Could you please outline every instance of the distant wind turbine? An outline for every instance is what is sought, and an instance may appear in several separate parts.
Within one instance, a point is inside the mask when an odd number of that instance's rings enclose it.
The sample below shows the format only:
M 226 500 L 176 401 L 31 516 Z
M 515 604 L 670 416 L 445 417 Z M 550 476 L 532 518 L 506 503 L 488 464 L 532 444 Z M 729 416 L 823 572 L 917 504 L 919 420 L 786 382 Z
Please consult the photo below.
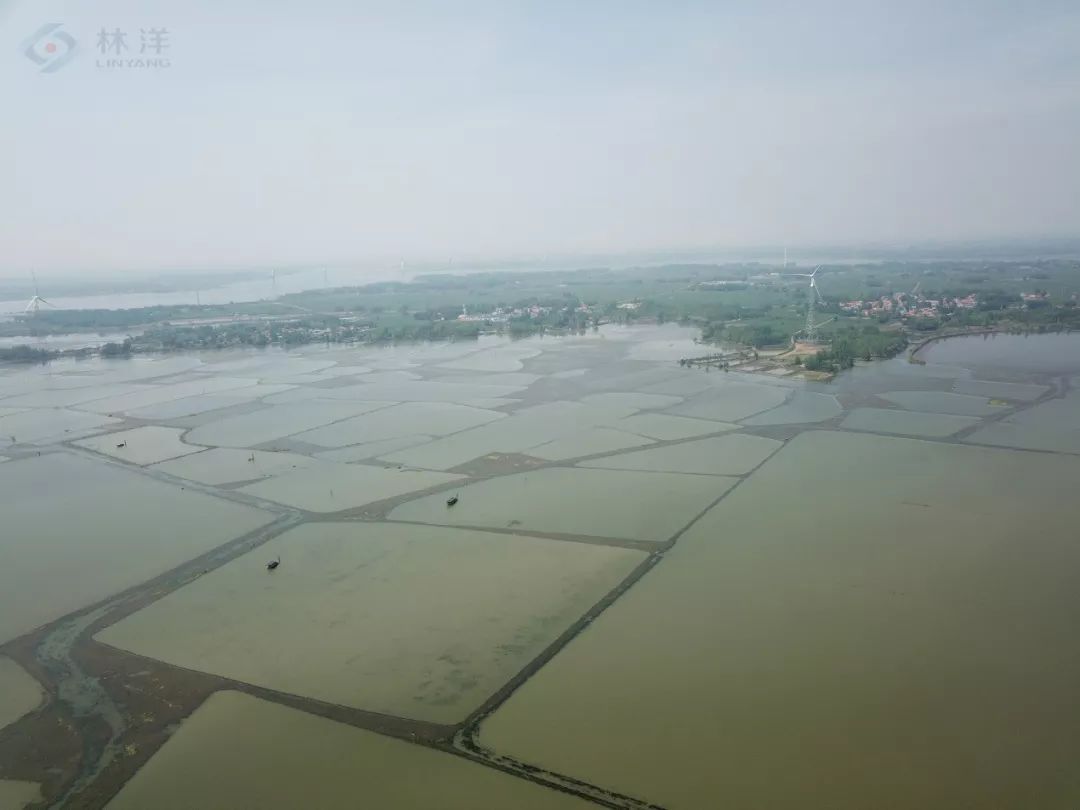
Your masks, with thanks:
M 39 312 L 41 305 L 52 307 L 53 305 L 39 295 L 38 283 L 36 274 L 33 270 L 31 271 L 34 285 L 34 294 L 23 312 L 35 315 Z
M 822 265 L 817 265 L 810 274 L 802 273 L 793 273 L 789 275 L 809 278 L 809 299 L 805 332 L 808 341 L 812 343 L 817 341 L 817 329 L 819 325 L 815 320 L 815 311 L 817 302 L 822 298 L 816 282 L 816 275 Z

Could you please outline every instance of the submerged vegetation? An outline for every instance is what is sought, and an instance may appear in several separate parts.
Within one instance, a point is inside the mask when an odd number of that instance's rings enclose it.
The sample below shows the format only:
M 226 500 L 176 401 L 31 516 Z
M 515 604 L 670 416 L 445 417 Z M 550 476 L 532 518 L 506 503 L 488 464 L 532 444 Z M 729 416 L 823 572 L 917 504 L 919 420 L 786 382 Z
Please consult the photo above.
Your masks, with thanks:
M 856 360 L 869 360 L 892 357 L 905 349 L 909 341 L 901 332 L 884 332 L 876 326 L 868 325 L 861 328 L 853 327 L 845 327 L 833 333 L 828 347 L 802 361 L 805 368 L 812 371 L 821 371 L 834 372 L 853 367 Z
M 59 355 L 58 351 L 54 350 L 37 348 L 26 345 L 18 345 L 10 348 L 0 348 L 0 362 L 19 363 L 40 363 L 45 362 Z

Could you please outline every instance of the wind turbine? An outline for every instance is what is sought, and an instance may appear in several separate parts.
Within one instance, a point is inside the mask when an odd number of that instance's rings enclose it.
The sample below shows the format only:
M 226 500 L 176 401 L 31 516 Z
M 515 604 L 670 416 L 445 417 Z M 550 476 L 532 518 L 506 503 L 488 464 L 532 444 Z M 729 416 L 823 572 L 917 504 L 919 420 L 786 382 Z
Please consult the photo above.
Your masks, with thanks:
M 32 270 L 32 274 L 34 285 L 34 294 L 23 312 L 36 315 L 39 311 L 42 304 L 51 307 L 54 305 L 39 296 L 38 282 L 36 277 L 36 273 Z
M 794 273 L 789 275 L 809 278 L 809 299 L 805 331 L 808 341 L 812 343 L 816 342 L 817 334 L 817 329 L 820 324 L 815 322 L 815 313 L 816 305 L 821 296 L 816 281 L 816 275 L 822 265 L 817 265 L 810 274 L 802 273 Z

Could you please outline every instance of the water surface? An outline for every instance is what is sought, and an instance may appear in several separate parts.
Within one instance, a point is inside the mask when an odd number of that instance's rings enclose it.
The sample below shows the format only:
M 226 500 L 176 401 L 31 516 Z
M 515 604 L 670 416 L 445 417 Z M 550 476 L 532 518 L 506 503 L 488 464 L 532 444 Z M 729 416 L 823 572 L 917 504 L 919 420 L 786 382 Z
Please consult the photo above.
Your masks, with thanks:
M 542 532 L 664 542 L 733 485 L 734 479 L 668 473 L 570 468 L 562 469 L 550 468 L 479 481 L 459 488 L 460 502 L 450 509 L 443 494 L 427 496 L 396 507 L 390 514 L 390 519 L 449 525 L 523 529 Z
M 235 810 L 242 807 L 266 810 L 348 806 L 410 810 L 588 810 L 595 805 L 428 748 L 385 737 L 235 692 L 219 692 L 209 698 L 108 806 L 110 810 Z
M 610 469 L 689 473 L 713 475 L 742 475 L 751 471 L 782 446 L 781 442 L 769 438 L 740 434 L 733 434 L 610 456 L 583 462 L 579 466 Z
M 0 641 L 106 597 L 262 525 L 285 507 L 304 510 L 305 525 L 195 581 L 105 631 L 147 655 L 317 699 L 453 723 L 482 703 L 643 560 L 640 546 L 665 542 L 723 497 L 651 570 L 497 712 L 482 732 L 485 742 L 563 772 L 672 807 L 1074 807 L 1077 719 L 1072 707 L 1080 655 L 1068 617 L 1076 614 L 1075 490 L 1080 484 L 1080 383 L 1060 359 L 1013 366 L 892 361 L 859 365 L 826 385 L 680 367 L 674 361 L 694 331 L 667 327 L 608 328 L 582 336 L 399 345 L 225 351 L 0 367 L 0 505 Z M 215 770 L 227 806 L 357 794 L 360 765 L 306 763 L 307 735 L 236 741 L 235 762 Z M 454 783 L 466 786 L 465 807 L 524 806 L 566 799 L 488 768 L 472 791 L 472 765 L 456 758 L 437 800 L 410 773 L 433 751 L 402 745 L 404 781 L 371 778 L 362 795 L 375 806 L 455 807 Z M 125 805 L 155 807 L 171 798 L 200 808 L 216 785 L 196 759 L 176 764 L 166 745 L 160 777 L 137 776 Z M 74 440 L 114 430 L 86 444 L 142 468 L 67 453 Z M 397 505 L 386 524 L 357 508 L 388 497 Z M 325 513 L 353 510 L 351 523 L 327 523 Z M 395 774 L 396 756 L 382 751 L 379 764 Z M 193 444 L 214 448 L 159 461 Z M 1060 353 L 1054 340 L 1021 344 Z M 269 575 L 264 563 L 280 553 L 282 567 Z
M 1029 372 L 1074 374 L 1080 371 L 1080 333 L 1053 333 L 1028 335 L 996 334 L 951 338 L 933 343 L 925 348 L 921 354 L 927 361 L 939 364 L 1021 370 Z
M 1071 808 L 1080 804 L 1075 762 L 1080 753 L 1080 708 L 1075 700 L 1080 651 L 1072 618 L 1080 607 L 1080 547 L 1075 540 L 1080 511 L 1073 493 L 1080 476 L 1080 458 L 813 430 L 795 438 L 686 533 L 664 560 L 522 687 L 482 727 L 481 742 L 496 751 L 671 808 L 748 807 L 883 808 Z
M 934 413 L 877 408 L 855 408 L 849 412 L 840 425 L 843 429 L 880 433 L 939 438 L 948 437 L 962 430 L 978 424 L 979 420 L 971 417 Z
M 323 701 L 416 719 L 450 723 L 460 721 L 551 642 L 644 559 L 639 551 L 445 528 L 363 523 L 318 523 L 298 527 L 205 576 L 98 634 L 99 640 L 146 656 Z M 278 570 L 267 572 L 266 560 L 281 559 Z M 269 627 L 274 643 L 265 643 Z
M 6 657 L 0 656 L 0 730 L 14 722 L 24 715 L 38 707 L 45 695 L 39 683 L 14 661 Z
M 178 428 L 149 425 L 128 430 L 115 432 L 76 441 L 75 445 L 130 463 L 143 466 L 199 452 L 205 448 L 181 442 L 181 437 L 184 431 Z
M 112 464 L 92 461 L 66 453 L 55 453 L 0 464 L 0 492 L 3 498 L 3 530 L 0 534 L 0 593 L 4 602 L 0 615 L 0 644 L 58 617 L 155 576 L 272 520 L 271 514 L 163 483 Z

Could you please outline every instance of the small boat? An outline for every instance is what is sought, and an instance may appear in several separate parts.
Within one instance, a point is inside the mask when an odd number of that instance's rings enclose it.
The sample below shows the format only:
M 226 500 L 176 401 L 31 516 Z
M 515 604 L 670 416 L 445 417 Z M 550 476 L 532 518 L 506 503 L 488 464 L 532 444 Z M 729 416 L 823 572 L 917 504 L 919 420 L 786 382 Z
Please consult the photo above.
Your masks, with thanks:
M 448 507 L 452 507 L 457 503 L 459 499 L 456 494 L 448 499 L 446 503 Z
M 125 441 L 116 445 L 117 449 L 125 448 L 127 445 L 126 439 Z
M 271 571 L 276 569 L 280 564 L 280 557 L 277 558 L 267 563 L 267 570 Z

